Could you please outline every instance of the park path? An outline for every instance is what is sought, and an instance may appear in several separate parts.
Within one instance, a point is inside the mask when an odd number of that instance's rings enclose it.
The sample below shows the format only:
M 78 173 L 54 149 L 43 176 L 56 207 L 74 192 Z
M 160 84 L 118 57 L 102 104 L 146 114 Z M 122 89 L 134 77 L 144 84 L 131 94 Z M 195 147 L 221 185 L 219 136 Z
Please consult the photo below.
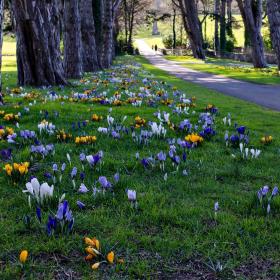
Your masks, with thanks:
M 219 75 L 215 75 L 201 72 L 184 67 L 177 63 L 166 59 L 161 55 L 155 53 L 147 44 L 143 39 L 137 39 L 136 42 L 141 55 L 145 57 L 155 66 L 173 75 L 186 81 L 198 84 L 205 87 L 219 92 L 223 94 L 231 96 L 247 101 L 275 110 L 280 111 L 280 85 L 261 85 L 233 79 Z

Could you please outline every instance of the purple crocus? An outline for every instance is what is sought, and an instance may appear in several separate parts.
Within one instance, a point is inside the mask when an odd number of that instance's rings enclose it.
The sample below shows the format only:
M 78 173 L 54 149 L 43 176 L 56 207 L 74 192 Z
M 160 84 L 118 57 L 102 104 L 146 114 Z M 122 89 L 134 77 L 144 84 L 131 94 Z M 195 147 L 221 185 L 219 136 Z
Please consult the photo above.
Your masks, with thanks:
M 1 150 L 0 155 L 1 155 L 1 159 L 5 161 L 11 159 L 12 151 L 12 149 L 10 148 L 6 149 Z
M 120 177 L 119 173 L 117 173 L 114 175 L 114 179 L 115 183 L 118 183 L 120 179 Z
M 78 191 L 80 193 L 87 193 L 88 191 L 87 186 L 86 188 L 85 184 L 81 184 L 81 185 Z
M 161 153 L 160 151 L 157 155 L 158 160 L 161 161 L 166 161 L 166 154 L 161 151 Z
M 77 201 L 77 205 L 80 209 L 84 209 L 85 208 L 85 204 L 83 202 L 79 201 Z
M 105 176 L 100 176 L 98 180 L 101 185 L 103 188 L 107 188 L 111 187 L 111 183 L 109 182 Z
M 276 185 L 273 189 L 272 193 L 272 197 L 276 196 L 277 195 L 279 191 L 277 186 Z
M 71 178 L 74 179 L 76 177 L 77 173 L 77 169 L 78 168 L 74 167 L 71 172 Z
M 239 134 L 243 135 L 245 133 L 246 127 L 244 126 L 239 126 L 241 127 L 237 127 L 236 129 Z
M 38 207 L 36 207 L 36 215 L 40 223 L 42 222 L 41 209 Z

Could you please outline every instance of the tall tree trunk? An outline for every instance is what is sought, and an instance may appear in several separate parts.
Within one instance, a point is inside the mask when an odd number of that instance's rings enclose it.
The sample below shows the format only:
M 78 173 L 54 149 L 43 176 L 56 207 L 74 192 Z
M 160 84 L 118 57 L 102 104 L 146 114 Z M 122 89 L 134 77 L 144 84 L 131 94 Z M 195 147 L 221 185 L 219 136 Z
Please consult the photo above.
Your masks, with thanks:
M 262 22 L 262 0 L 237 0 L 238 5 L 242 16 L 246 32 L 249 36 L 251 45 L 252 53 L 252 58 L 253 64 L 255 68 L 263 68 L 267 67 L 266 60 L 265 62 L 264 47 L 263 40 L 261 32 Z
M 98 68 L 97 49 L 95 39 L 95 28 L 93 14 L 92 4 L 92 0 L 80 0 L 80 14 L 82 15 L 81 20 L 81 29 L 82 49 L 83 71 L 88 72 L 92 72 L 96 71 L 99 67 Z
M 219 29 L 219 25 L 220 9 L 220 1 L 222 0 L 215 0 L 214 15 L 215 13 L 215 36 L 214 34 L 215 40 L 215 49 L 216 53 L 220 52 L 220 44 Z
M 104 37 L 103 35 L 104 15 L 104 1 L 106 0 L 93 0 L 92 2 L 93 8 L 93 12 L 95 27 L 96 31 L 95 34 L 95 38 L 98 56 L 97 55 L 99 65 L 102 69 L 103 68 L 102 61 L 102 57 L 103 41 Z
M 2 102 L 1 99 L 3 98 L 1 97 L 2 87 L 2 51 L 3 35 L 3 25 L 4 9 L 4 0 L 0 0 L 0 106 Z
M 230 37 L 234 36 L 233 35 L 232 26 L 232 0 L 227 0 L 227 32 Z
M 101 59 L 102 67 L 107 68 L 109 68 L 112 62 L 112 57 L 113 51 L 112 53 L 113 43 L 113 1 L 111 0 L 104 0 L 104 18 L 103 29 L 102 31 L 103 35 Z
M 226 45 L 226 0 L 221 0 L 221 7 L 220 24 L 220 48 L 222 55 L 225 51 Z
M 176 10 L 174 7 L 173 12 L 173 22 L 172 26 L 173 34 L 173 49 L 177 48 L 176 47 L 176 43 L 177 39 L 176 36 L 177 38 L 176 33 Z
M 64 44 L 64 64 L 65 74 L 67 78 L 81 78 L 83 71 L 82 67 L 83 65 L 82 54 L 81 31 L 81 22 L 79 8 L 79 0 L 64 0 L 64 24 L 63 28 L 64 28 L 63 32 Z
M 19 85 L 30 85 L 35 86 L 48 85 L 67 84 L 64 74 L 62 65 L 60 49 L 58 47 L 56 37 L 58 30 L 54 17 L 57 17 L 56 12 L 56 1 L 48 1 L 44 0 L 40 1 L 18 0 L 13 0 L 12 5 L 16 23 L 17 49 L 18 82 Z
M 280 2 L 277 0 L 267 0 L 267 10 L 270 27 L 271 39 L 272 39 L 273 47 L 277 56 L 278 60 L 278 64 L 279 74 L 280 72 Z
M 197 3 L 193 0 L 179 0 L 179 4 L 181 9 L 183 20 L 187 35 L 188 35 L 193 54 L 194 57 L 197 58 L 201 59 L 205 59 L 205 54 L 203 48 L 203 41 L 201 28 L 198 16 L 198 12 L 196 4 Z

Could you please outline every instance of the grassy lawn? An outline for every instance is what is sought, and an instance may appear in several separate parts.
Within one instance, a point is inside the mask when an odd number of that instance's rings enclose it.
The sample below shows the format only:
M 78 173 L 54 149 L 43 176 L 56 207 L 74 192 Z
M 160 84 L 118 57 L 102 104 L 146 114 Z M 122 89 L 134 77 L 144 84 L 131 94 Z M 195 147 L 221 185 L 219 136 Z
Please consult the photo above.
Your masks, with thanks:
M 0 174 L 0 279 L 68 279 L 137 279 L 141 278 L 172 279 L 213 279 L 277 279 L 280 275 L 280 223 L 280 199 L 278 195 L 272 200 L 270 214 L 266 214 L 266 203 L 262 209 L 257 198 L 257 191 L 267 184 L 271 189 L 279 183 L 280 148 L 279 113 L 221 94 L 181 80 L 155 68 L 141 57 L 121 57 L 116 60 L 114 69 L 86 76 L 83 80 L 74 82 L 72 87 L 41 89 L 23 88 L 20 94 L 11 94 L 9 90 L 15 87 L 15 61 L 5 58 L 3 63 L 4 73 L 5 105 L 0 108 L 6 113 L 20 114 L 19 127 L 1 117 L 0 125 L 13 128 L 17 134 L 14 144 L 9 144 L 2 135 L 1 150 L 12 147 L 12 159 L 0 161 L 1 167 L 8 163 L 30 161 L 27 175 L 9 177 L 3 169 Z M 49 236 L 46 232 L 46 224 L 49 215 L 54 216 L 57 210 L 58 200 L 64 192 L 75 219 L 73 230 L 66 235 L 55 231 Z M 54 196 L 40 205 L 42 223 L 36 216 L 36 203 L 33 198 L 29 207 L 27 193 L 22 192 L 32 176 L 36 176 L 40 183 L 54 184 Z M 103 256 L 112 250 L 116 256 L 114 264 L 102 263 L 97 271 L 93 271 L 90 265 L 96 261 L 86 262 L 84 237 L 95 237 L 100 239 Z M 259 158 L 243 158 L 238 147 L 226 146 L 224 135 L 229 130 L 229 135 L 237 134 L 235 126 L 245 125 L 250 139 L 246 147 L 262 150 Z M 176 141 L 195 131 L 202 132 L 206 116 L 208 120 L 208 127 L 216 131 L 216 135 L 205 139 L 196 147 L 182 148 Z M 170 121 L 161 123 L 167 131 L 165 137 L 149 134 L 147 143 L 140 142 L 140 131 L 151 131 L 150 121 L 160 123 L 154 113 L 160 111 L 170 112 Z M 39 145 L 38 141 L 43 145 L 54 144 L 55 152 L 42 157 L 30 153 L 30 145 Z M 91 155 L 103 151 L 102 163 L 91 168 L 87 162 L 82 164 L 79 154 Z M 45 119 L 56 126 L 54 134 L 40 133 L 37 125 Z M 74 137 L 94 134 L 97 138 L 94 144 L 74 144 Z M 23 140 L 19 132 L 26 129 L 35 131 L 38 139 Z M 55 135 L 62 129 L 73 137 L 66 142 L 60 142 Z M 29 251 L 29 257 L 23 266 L 19 264 L 18 255 L 23 248 Z M 137 191 L 137 205 L 129 201 L 126 193 L 127 189 Z M 177 108 L 188 101 L 180 99 L 183 93 L 192 105 L 187 113 Z M 155 156 L 161 151 L 167 154 L 164 170 Z M 194 126 L 188 131 L 179 128 L 180 123 L 187 118 Z M 273 135 L 273 142 L 268 145 L 261 144 L 260 139 L 266 135 Z M 106 176 L 113 186 L 101 188 L 100 176 Z M 207 104 L 214 104 L 219 111 L 204 115 Z M 61 171 L 53 171 L 54 162 L 60 167 L 66 162 L 66 168 L 60 180 Z M 140 128 L 135 127 L 135 119 L 138 115 L 147 122 Z M 232 126 L 224 125 L 222 119 L 230 113 Z M 171 139 L 175 139 L 176 152 L 169 155 Z M 83 181 L 89 191 L 82 194 L 78 190 Z M 100 122 L 92 122 L 92 114 L 104 117 Z M 97 131 L 99 127 L 109 128 L 109 135 Z M 115 119 L 113 125 L 108 125 L 108 114 Z M 128 104 L 137 97 L 139 107 Z M 73 167 L 77 167 L 77 176 L 72 180 Z M 219 201 L 219 211 L 214 211 L 214 203 Z M 81 209 L 76 201 L 82 201 L 86 206 Z M 113 178 L 118 171 L 120 178 L 117 183 Z M 173 99 L 172 106 L 162 104 Z M 90 95 L 76 97 L 77 92 Z M 71 166 L 67 156 L 67 152 L 71 158 Z M 118 96 L 122 103 L 115 101 Z M 179 156 L 180 164 L 175 163 Z M 119 132 L 119 137 L 114 132 Z
M 166 59 L 178 62 L 183 66 L 196 70 L 213 74 L 222 75 L 235 79 L 261 84 L 280 84 L 280 78 L 277 67 L 273 66 L 266 69 L 254 69 L 250 63 L 234 61 L 233 60 L 212 58 L 208 58 L 204 61 L 185 56 L 165 56 Z

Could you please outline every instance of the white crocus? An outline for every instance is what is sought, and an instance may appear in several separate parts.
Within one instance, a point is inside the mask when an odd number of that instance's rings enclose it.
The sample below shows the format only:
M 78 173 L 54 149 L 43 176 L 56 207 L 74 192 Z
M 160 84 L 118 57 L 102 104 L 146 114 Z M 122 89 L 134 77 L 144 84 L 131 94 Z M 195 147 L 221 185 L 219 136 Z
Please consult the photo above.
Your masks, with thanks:
M 33 178 L 31 181 L 26 184 L 26 190 L 22 191 L 25 193 L 28 193 L 37 200 L 37 202 L 42 204 L 46 198 L 52 197 L 53 195 L 54 185 L 50 186 L 46 183 L 43 183 L 41 186 L 37 178 Z

